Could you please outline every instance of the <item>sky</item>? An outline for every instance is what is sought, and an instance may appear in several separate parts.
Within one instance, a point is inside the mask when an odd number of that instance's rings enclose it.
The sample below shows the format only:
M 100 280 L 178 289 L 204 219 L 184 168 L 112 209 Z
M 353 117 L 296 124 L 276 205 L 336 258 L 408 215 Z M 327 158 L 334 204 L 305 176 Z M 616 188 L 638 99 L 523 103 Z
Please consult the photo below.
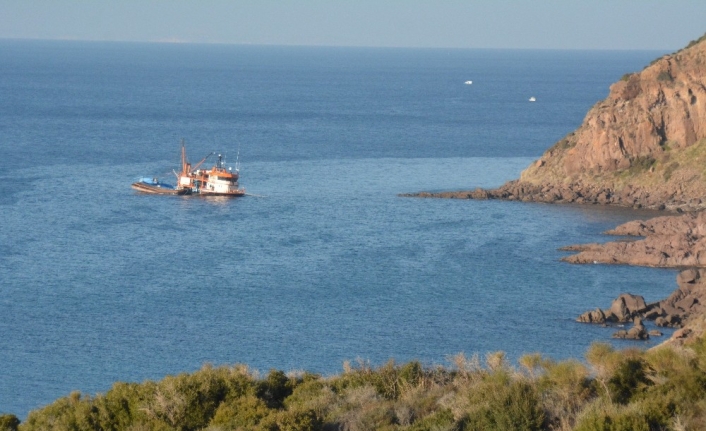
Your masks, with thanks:
M 121 0 L 0 0 L 0 39 L 28 39 L 245 44 L 382 47 L 541 49 L 628 49 L 675 50 L 706 33 L 706 0 L 372 0 Z

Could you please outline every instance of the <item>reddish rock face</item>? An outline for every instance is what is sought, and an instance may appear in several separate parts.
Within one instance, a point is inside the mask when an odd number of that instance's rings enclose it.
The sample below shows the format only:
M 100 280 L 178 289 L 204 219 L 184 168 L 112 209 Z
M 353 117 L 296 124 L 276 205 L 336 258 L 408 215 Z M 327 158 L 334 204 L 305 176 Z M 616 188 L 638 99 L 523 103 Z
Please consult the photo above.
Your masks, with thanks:
M 639 73 L 628 74 L 611 86 L 609 96 L 590 109 L 580 127 L 557 143 L 523 172 L 519 181 L 509 183 L 497 190 L 489 192 L 489 197 L 546 202 L 564 202 L 606 204 L 664 209 L 706 209 L 706 178 L 701 161 L 696 162 L 694 154 L 684 152 L 693 147 L 699 158 L 706 154 L 706 36 L 697 43 L 676 53 L 659 58 Z
M 564 159 L 564 170 L 567 175 L 577 171 L 613 171 L 629 168 L 636 157 L 657 157 L 663 153 L 666 145 L 675 148 L 686 148 L 706 136 L 706 65 L 701 61 L 706 55 L 706 44 L 701 44 L 672 56 L 665 56 L 644 70 L 612 85 L 607 99 L 592 108 L 581 126 L 569 140 L 568 145 L 572 145 Z
M 706 136 L 706 51 L 706 43 L 702 42 L 674 54 L 662 57 L 640 72 L 627 75 L 611 86 L 609 96 L 603 101 L 597 104 L 588 112 L 582 125 L 561 145 L 566 148 L 565 154 L 558 150 L 548 152 L 541 160 L 550 165 L 561 159 L 565 176 L 570 176 L 578 172 L 610 172 L 629 168 L 637 157 L 659 157 L 667 146 L 672 149 L 689 147 Z M 536 175 L 541 178 L 541 169 L 537 169 Z

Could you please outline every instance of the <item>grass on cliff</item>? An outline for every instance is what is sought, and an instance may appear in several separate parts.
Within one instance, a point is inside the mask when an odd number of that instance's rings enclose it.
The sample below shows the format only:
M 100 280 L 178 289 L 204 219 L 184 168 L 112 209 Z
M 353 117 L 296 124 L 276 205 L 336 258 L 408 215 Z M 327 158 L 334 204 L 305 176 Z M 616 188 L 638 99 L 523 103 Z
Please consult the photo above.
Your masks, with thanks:
M 650 156 L 638 157 L 632 161 L 630 168 L 614 173 L 614 179 L 619 186 L 629 184 L 639 186 L 659 186 L 674 181 L 680 182 L 684 180 L 706 182 L 706 139 L 702 139 L 690 147 L 679 149 L 673 143 L 665 142 L 662 146 L 663 152 L 654 157 Z
M 449 367 L 426 367 L 417 362 L 398 364 L 391 361 L 377 369 L 361 362 L 354 366 L 345 363 L 341 375 L 326 377 L 307 373 L 290 375 L 274 370 L 261 377 L 244 366 L 224 367 L 206 366 L 197 372 L 167 377 L 159 382 L 117 383 L 105 394 L 90 396 L 74 392 L 41 409 L 31 412 L 22 424 L 12 415 L 0 415 L 0 430 L 60 430 L 64 431 L 173 430 L 187 431 L 250 430 L 292 431 L 299 430 L 575 430 L 687 430 L 706 429 L 706 341 L 700 338 L 690 349 L 665 347 L 646 352 L 635 350 L 616 351 L 608 344 L 594 344 L 586 354 L 586 363 L 573 360 L 556 362 L 534 353 L 519 359 L 519 367 L 510 367 L 502 353 L 489 354 L 482 363 L 478 357 L 456 356 Z

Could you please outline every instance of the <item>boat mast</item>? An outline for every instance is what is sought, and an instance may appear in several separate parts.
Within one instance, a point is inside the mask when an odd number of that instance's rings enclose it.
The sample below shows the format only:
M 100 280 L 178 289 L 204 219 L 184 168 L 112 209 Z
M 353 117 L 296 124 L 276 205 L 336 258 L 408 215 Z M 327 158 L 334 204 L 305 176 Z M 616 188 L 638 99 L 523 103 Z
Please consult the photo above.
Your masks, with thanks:
M 183 138 L 181 141 L 182 146 L 181 147 L 181 154 L 182 174 L 186 174 L 187 172 L 187 165 L 185 149 L 185 142 Z

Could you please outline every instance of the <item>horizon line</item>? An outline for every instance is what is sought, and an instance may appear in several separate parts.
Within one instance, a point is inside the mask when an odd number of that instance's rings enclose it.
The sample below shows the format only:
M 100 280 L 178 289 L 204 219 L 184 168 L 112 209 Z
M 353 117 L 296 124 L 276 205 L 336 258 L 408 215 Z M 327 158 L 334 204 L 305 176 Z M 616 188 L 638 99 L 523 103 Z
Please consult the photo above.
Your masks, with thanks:
M 85 39 L 66 37 L 62 38 L 0 37 L 0 41 L 25 41 L 48 42 L 73 42 L 96 43 L 122 43 L 168 45 L 209 45 L 232 46 L 292 47 L 311 48 L 354 48 L 377 49 L 413 49 L 436 50 L 517 50 L 528 51 L 532 50 L 541 51 L 658 51 L 673 52 L 681 48 L 566 48 L 552 47 L 548 48 L 530 47 L 469 47 L 447 46 L 409 46 L 387 45 L 352 45 L 318 44 L 272 43 L 229 42 L 211 41 L 196 41 L 173 39 L 168 38 L 156 40 L 128 40 L 106 39 Z

